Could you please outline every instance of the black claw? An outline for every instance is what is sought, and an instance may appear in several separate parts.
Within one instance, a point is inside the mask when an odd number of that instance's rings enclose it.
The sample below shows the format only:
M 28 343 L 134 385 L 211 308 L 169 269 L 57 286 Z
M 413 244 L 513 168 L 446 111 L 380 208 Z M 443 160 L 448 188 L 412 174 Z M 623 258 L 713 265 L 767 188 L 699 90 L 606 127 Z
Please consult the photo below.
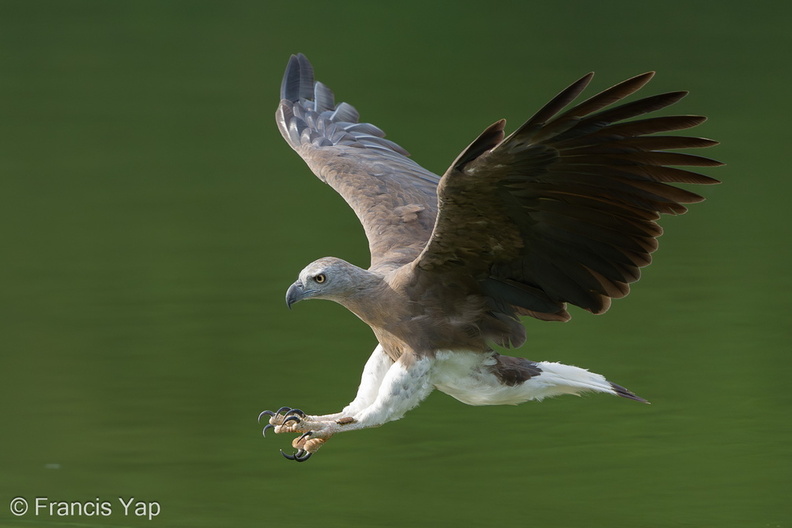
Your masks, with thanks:
M 291 408 L 285 406 L 283 407 L 282 407 L 276 411 L 276 414 L 280 414 L 283 412 L 287 412 L 291 410 Z
M 265 415 L 267 415 L 273 417 L 277 414 L 276 413 L 272 411 L 268 410 L 265 410 L 260 413 L 258 417 L 258 422 L 260 422 L 262 417 Z
M 298 438 L 298 442 L 299 442 L 312 435 L 313 433 L 313 431 L 309 431 L 304 433 L 299 437 Z
M 312 453 L 306 451 L 301 449 L 299 449 L 295 455 L 294 460 L 298 462 L 303 462 L 309 459 L 312 455 Z
M 284 420 L 281 425 L 284 426 L 289 422 L 292 421 L 298 423 L 301 421 L 299 417 L 294 415 L 291 415 L 284 419 Z
M 285 415 L 285 416 L 294 415 L 298 415 L 301 417 L 305 417 L 306 415 L 302 410 L 298 409 L 292 409 L 288 411 L 287 411 Z
M 262 433 L 265 438 L 266 436 L 266 431 L 269 429 L 274 429 L 274 427 L 272 424 L 268 424 L 263 428 Z
M 302 449 L 298 449 L 295 454 L 288 454 L 280 450 L 280 452 L 284 458 L 295 461 L 299 462 L 303 462 L 309 459 L 313 454 Z

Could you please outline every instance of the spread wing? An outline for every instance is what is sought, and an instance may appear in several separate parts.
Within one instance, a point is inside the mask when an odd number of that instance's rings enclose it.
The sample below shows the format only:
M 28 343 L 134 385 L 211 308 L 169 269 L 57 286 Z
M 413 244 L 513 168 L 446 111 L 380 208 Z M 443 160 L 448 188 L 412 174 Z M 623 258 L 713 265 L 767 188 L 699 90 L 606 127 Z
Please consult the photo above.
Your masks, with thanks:
M 437 207 L 436 187 L 440 178 L 411 160 L 403 148 L 384 138 L 385 134 L 373 124 L 359 122 L 359 115 L 355 108 L 345 103 L 335 104 L 333 92 L 320 82 L 315 82 L 312 66 L 303 54 L 290 57 L 281 88 L 281 100 L 276 115 L 277 124 L 284 138 L 320 179 L 335 189 L 352 208 L 363 225 L 369 244 L 372 268 L 383 269 L 397 267 L 414 260 L 424 248 L 434 226 Z
M 566 302 L 598 314 L 608 310 L 611 298 L 624 297 L 639 276 L 639 268 L 648 265 L 662 230 L 656 222 L 661 213 L 685 213 L 684 204 L 704 200 L 698 195 L 669 184 L 678 183 L 711 184 L 718 180 L 673 166 L 715 166 L 721 164 L 711 159 L 666 150 L 716 145 L 709 139 L 651 134 L 694 127 L 705 119 L 698 116 L 669 116 L 623 121 L 668 106 L 682 98 L 686 92 L 666 93 L 607 108 L 648 83 L 653 72 L 633 77 L 561 113 L 583 90 L 592 77 L 591 73 L 570 86 L 506 139 L 503 134 L 504 120 L 491 126 L 461 154 L 444 175 L 438 189 L 440 208 L 432 237 L 415 263 L 415 272 L 450 283 L 475 285 L 471 288 L 488 297 L 496 312 L 510 315 L 531 315 L 540 319 L 567 320 Z

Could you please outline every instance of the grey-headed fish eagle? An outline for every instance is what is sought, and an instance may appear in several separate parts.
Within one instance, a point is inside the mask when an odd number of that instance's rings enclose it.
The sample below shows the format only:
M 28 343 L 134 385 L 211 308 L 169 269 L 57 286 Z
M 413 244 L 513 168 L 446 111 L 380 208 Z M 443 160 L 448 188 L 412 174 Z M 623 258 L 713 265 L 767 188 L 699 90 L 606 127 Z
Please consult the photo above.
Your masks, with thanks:
M 596 391 L 644 402 L 639 396 L 595 373 L 570 365 L 505 356 L 494 351 L 492 346 L 518 347 L 526 341 L 521 315 L 548 321 L 568 321 L 567 302 L 598 315 L 608 310 L 612 299 L 624 297 L 657 247 L 660 213 L 679 214 L 703 197 L 671 184 L 714 184 L 717 180 L 678 166 L 720 166 L 719 161 L 676 151 L 715 145 L 715 140 L 666 134 L 702 123 L 704 116 L 679 115 L 636 118 L 678 102 L 687 92 L 671 92 L 619 103 L 651 80 L 653 72 L 637 75 L 568 108 L 594 76 L 589 73 L 566 88 L 509 136 L 504 135 L 505 120 L 492 124 L 456 158 L 442 177 L 423 168 L 373 124 L 360 122 L 357 109 L 346 103 L 335 104 L 333 91 L 314 79 L 312 66 L 302 53 L 289 58 L 275 120 L 284 138 L 319 178 L 337 191 L 354 211 L 364 227 L 371 253 L 370 268 L 364 269 L 337 258 L 321 258 L 304 268 L 285 296 L 288 306 L 305 299 L 326 299 L 342 304 L 370 326 L 379 343 L 366 363 L 356 398 L 337 414 L 311 415 L 289 407 L 260 413 L 269 417 L 263 432 L 295 433 L 294 454 L 281 453 L 290 460 L 305 461 L 336 433 L 375 427 L 402 417 L 436 389 L 470 405 L 516 404 L 552 396 Z

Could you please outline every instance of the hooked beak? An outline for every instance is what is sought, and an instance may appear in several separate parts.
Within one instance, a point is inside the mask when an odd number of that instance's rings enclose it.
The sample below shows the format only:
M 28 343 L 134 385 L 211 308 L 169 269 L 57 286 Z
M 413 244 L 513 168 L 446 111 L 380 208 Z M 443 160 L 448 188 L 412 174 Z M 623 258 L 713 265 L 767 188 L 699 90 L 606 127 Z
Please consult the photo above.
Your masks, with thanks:
M 300 280 L 298 280 L 290 286 L 287 291 L 286 296 L 286 303 L 289 310 L 293 304 L 305 298 L 305 291 L 303 286 Z

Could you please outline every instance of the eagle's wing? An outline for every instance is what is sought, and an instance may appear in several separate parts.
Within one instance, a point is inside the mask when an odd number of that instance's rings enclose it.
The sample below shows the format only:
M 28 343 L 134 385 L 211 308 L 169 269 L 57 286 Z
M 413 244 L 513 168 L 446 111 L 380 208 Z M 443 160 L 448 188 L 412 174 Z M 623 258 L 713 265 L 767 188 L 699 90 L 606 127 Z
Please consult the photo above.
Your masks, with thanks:
M 408 153 L 398 145 L 384 138 L 385 134 L 373 124 L 359 122 L 359 115 L 355 108 L 345 103 L 335 104 L 332 91 L 320 82 L 315 82 L 312 66 L 303 54 L 290 57 L 281 88 L 281 100 L 276 115 L 277 124 L 284 138 L 320 179 L 335 189 L 352 208 L 363 225 L 369 243 L 372 267 L 387 268 L 397 267 L 412 261 L 424 248 L 434 226 L 437 207 L 436 187 L 440 178 L 408 158 Z
M 656 223 L 660 213 L 685 213 L 684 203 L 698 202 L 704 198 L 668 183 L 712 184 L 718 180 L 672 166 L 716 166 L 719 161 L 665 150 L 711 146 L 717 142 L 701 138 L 649 134 L 689 128 L 705 120 L 698 116 L 655 117 L 623 121 L 668 106 L 683 97 L 685 92 L 666 93 L 605 109 L 645 85 L 654 73 L 647 73 L 627 80 L 559 114 L 564 107 L 577 97 L 593 76 L 585 76 L 557 96 L 509 137 L 503 139 L 504 120 L 492 125 L 459 156 L 444 175 L 438 187 L 440 206 L 432 237 L 414 264 L 415 273 L 451 284 L 469 284 L 490 299 L 497 311 L 511 316 L 528 314 L 541 319 L 568 320 L 565 303 L 571 303 L 597 314 L 608 310 L 611 299 L 627 295 L 628 284 L 639 279 L 639 268 L 648 265 L 662 229 Z

